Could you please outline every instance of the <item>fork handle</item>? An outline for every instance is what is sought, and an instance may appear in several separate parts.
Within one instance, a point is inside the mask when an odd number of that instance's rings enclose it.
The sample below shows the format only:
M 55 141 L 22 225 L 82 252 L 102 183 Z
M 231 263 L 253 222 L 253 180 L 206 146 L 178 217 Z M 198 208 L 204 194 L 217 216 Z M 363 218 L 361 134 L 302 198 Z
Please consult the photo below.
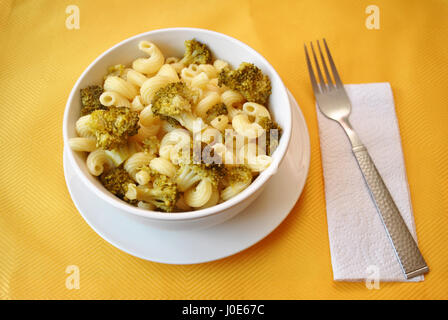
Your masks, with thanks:
M 376 205 L 376 207 L 387 234 L 392 244 L 401 267 L 407 279 L 426 273 L 429 269 L 415 241 L 405 223 L 390 193 L 377 170 L 367 150 L 362 144 L 351 148 L 356 158 L 371 195 Z

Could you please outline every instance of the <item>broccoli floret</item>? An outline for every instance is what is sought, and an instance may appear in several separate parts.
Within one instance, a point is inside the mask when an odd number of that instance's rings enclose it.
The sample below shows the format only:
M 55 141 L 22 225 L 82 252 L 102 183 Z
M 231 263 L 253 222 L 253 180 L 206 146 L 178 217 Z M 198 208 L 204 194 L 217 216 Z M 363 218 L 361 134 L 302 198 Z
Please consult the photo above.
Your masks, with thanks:
M 224 176 L 225 172 L 224 166 L 219 164 L 203 164 L 205 163 L 197 164 L 191 163 L 189 164 L 181 164 L 177 172 L 176 177 L 176 182 L 180 191 L 185 191 L 197 183 L 204 179 L 208 180 L 213 184 L 211 185 L 217 186 L 218 184 Z
M 222 115 L 226 115 L 228 114 L 228 110 L 225 104 L 223 103 L 217 103 L 217 104 L 210 108 L 206 113 L 206 121 L 209 123 L 218 116 Z
M 125 170 L 120 166 L 100 175 L 100 180 L 104 187 L 109 191 L 121 199 L 129 203 L 133 204 L 137 201 L 128 199 L 125 195 L 128 189 L 128 184 L 133 183 L 134 182 L 126 170 Z
M 109 107 L 109 110 L 97 110 L 91 113 L 89 121 L 90 128 L 97 138 L 97 147 L 108 150 L 116 148 L 127 143 L 127 138 L 138 133 L 139 126 L 138 123 L 139 117 L 138 113 L 125 107 Z
M 160 147 L 160 142 L 156 136 L 151 136 L 149 137 L 144 139 L 143 142 L 143 149 L 147 152 L 151 154 L 157 155 Z
M 99 98 L 103 91 L 102 87 L 94 85 L 84 88 L 80 90 L 81 102 L 81 116 L 87 115 L 91 113 L 96 110 L 105 110 L 109 108 L 101 104 Z
M 271 93 L 271 83 L 268 76 L 264 75 L 260 69 L 251 63 L 244 62 L 240 64 L 238 69 L 234 70 L 224 69 L 219 73 L 218 84 L 220 86 L 226 86 L 241 93 L 248 101 L 266 105 L 266 104 Z
M 262 117 L 258 122 L 259 125 L 265 130 L 266 150 L 269 155 L 270 155 L 274 152 L 278 145 L 278 141 L 280 138 L 282 134 L 282 129 L 276 122 L 272 120 L 268 117 Z M 277 136 L 275 140 L 276 141 L 271 141 L 271 133 L 273 138 L 275 137 L 275 132 L 271 132 L 271 130 L 277 130 Z
M 123 77 L 125 73 L 126 66 L 122 64 L 118 64 L 116 65 L 110 66 L 106 75 L 104 78 L 104 81 L 107 77 L 111 76 L 114 76 Z
M 192 125 L 196 118 L 191 112 L 191 105 L 197 102 L 198 96 L 195 92 L 191 90 L 182 82 L 174 82 L 176 83 L 171 83 L 157 90 L 152 100 L 152 105 L 151 109 L 154 114 L 166 120 L 172 118 L 183 126 L 192 131 L 193 131 Z
M 195 102 L 195 94 L 182 82 L 174 82 L 176 83 L 171 83 L 157 90 L 152 100 L 152 105 L 151 109 L 155 115 L 160 115 L 170 117 L 174 117 L 186 111 L 191 111 L 191 104 Z
M 186 40 L 184 43 L 185 47 L 185 51 L 183 59 L 180 62 L 187 66 L 193 63 L 198 64 L 206 64 L 211 62 L 212 56 L 210 51 L 206 45 L 194 39 L 190 40 Z
M 226 177 L 230 185 L 233 185 L 237 183 L 249 183 L 252 179 L 252 173 L 249 167 L 245 165 L 237 165 L 230 167 L 226 168 Z
M 147 193 L 150 197 L 149 199 L 144 199 L 148 202 L 151 203 L 159 209 L 166 212 L 173 212 L 176 202 L 178 198 L 178 192 L 176 184 L 168 177 L 164 175 L 160 174 L 155 174 L 153 181 L 153 186 L 149 189 Z
M 145 166 L 140 169 L 149 173 L 150 177 L 149 186 L 148 184 L 136 186 L 134 183 L 128 185 L 128 191 L 126 195 L 130 198 L 139 201 L 143 201 L 151 204 L 162 211 L 169 212 L 173 212 L 178 196 L 178 189 L 176 184 L 167 176 L 159 173 L 146 166 Z

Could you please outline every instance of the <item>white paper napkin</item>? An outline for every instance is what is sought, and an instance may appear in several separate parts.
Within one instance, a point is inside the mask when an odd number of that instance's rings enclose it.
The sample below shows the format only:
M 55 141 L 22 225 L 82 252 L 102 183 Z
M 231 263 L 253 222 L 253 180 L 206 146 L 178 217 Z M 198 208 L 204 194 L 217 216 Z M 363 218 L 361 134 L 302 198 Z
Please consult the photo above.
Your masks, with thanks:
M 317 110 L 325 188 L 327 219 L 334 280 L 343 281 L 360 281 L 374 278 L 378 275 L 380 281 L 406 281 L 387 235 L 352 152 L 350 143 L 343 130 L 336 122 L 328 119 Z M 352 110 L 349 120 L 367 148 L 406 223 L 412 234 L 416 238 L 415 227 L 402 150 L 399 129 L 396 116 L 392 91 L 389 83 L 373 83 L 369 84 L 347 85 L 345 87 L 352 104 Z M 424 276 L 418 276 L 411 281 L 422 281 Z

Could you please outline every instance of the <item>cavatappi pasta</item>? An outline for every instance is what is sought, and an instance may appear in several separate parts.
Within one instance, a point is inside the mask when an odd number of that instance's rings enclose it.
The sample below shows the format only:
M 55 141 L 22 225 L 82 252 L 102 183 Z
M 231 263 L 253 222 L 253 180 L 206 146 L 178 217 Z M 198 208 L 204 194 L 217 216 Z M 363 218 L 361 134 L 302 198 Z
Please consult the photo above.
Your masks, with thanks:
M 165 57 L 156 44 L 149 41 L 141 41 L 138 45 L 143 57 L 135 59 L 130 66 L 116 65 L 109 68 L 102 84 L 81 89 L 81 116 L 77 121 L 75 127 L 78 137 L 69 139 L 69 145 L 74 151 L 87 153 L 86 162 L 88 171 L 99 178 L 106 189 L 130 204 L 143 209 L 176 212 L 204 209 L 228 200 L 245 190 L 258 175 L 272 163 L 271 157 L 282 131 L 273 120 L 266 103 L 271 89 L 269 79 L 255 66 L 249 63 L 242 63 L 236 70 L 225 61 L 219 59 L 213 60 L 211 53 L 205 45 L 193 39 L 185 42 L 186 51 L 183 57 Z

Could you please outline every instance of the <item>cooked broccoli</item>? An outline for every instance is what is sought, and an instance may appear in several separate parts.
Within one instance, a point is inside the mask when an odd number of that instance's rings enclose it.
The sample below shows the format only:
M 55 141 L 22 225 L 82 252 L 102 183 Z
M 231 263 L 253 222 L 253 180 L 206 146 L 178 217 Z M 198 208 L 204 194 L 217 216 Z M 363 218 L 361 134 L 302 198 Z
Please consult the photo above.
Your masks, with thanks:
M 217 103 L 217 104 L 210 108 L 206 113 L 206 121 L 209 123 L 218 116 L 223 115 L 227 115 L 228 113 L 228 111 L 226 105 L 223 103 Z
M 237 165 L 226 168 L 226 177 L 230 185 L 234 185 L 236 183 L 247 183 L 251 181 L 252 179 L 252 173 L 249 167 L 245 165 Z
M 122 166 L 113 169 L 100 175 L 100 180 L 106 189 L 121 199 L 129 203 L 133 204 L 137 201 L 128 199 L 125 195 L 128 189 L 128 184 L 133 183 L 134 182 L 126 170 L 124 170 Z
M 127 197 L 132 199 L 146 202 L 151 204 L 163 211 L 168 212 L 173 212 L 178 196 L 177 186 L 168 176 L 158 173 L 147 166 L 143 166 L 141 170 L 146 170 L 150 175 L 149 185 L 146 184 L 137 186 L 133 183 L 128 186 Z
M 282 129 L 276 122 L 272 120 L 268 117 L 262 117 L 258 122 L 261 127 L 265 130 L 266 147 L 266 151 L 270 156 L 274 152 L 278 145 L 278 141 L 280 138 L 282 133 Z M 275 139 L 275 141 L 271 141 L 271 137 Z M 277 130 L 277 132 L 273 131 L 271 133 L 271 130 Z
M 101 104 L 99 98 L 103 91 L 102 87 L 94 85 L 84 88 L 80 90 L 81 102 L 81 116 L 87 115 L 91 113 L 96 110 L 105 110 L 109 108 Z
M 180 164 L 176 177 L 176 182 L 180 191 L 185 191 L 197 183 L 204 179 L 208 180 L 215 186 L 217 186 L 219 182 L 224 176 L 224 166 L 219 164 L 206 164 L 202 163 L 200 164 L 191 163 L 187 164 Z
M 176 202 L 178 198 L 178 192 L 176 184 L 168 177 L 164 175 L 160 174 L 155 174 L 153 182 L 153 186 L 148 190 L 147 194 L 150 198 L 145 199 L 145 201 L 151 203 L 158 208 L 163 211 L 168 212 L 173 212 Z
M 171 83 L 157 90 L 152 100 L 152 105 L 151 109 L 154 114 L 166 120 L 172 118 L 191 131 L 193 131 L 192 126 L 196 118 L 191 112 L 191 105 L 197 102 L 198 96 L 195 92 L 191 90 L 182 82 L 174 82 L 176 83 Z
M 260 69 L 251 63 L 242 62 L 237 70 L 230 70 L 227 68 L 223 69 L 219 74 L 218 83 L 219 86 L 226 86 L 241 93 L 248 101 L 266 105 L 266 104 L 271 93 L 271 84 L 268 76 L 264 75 Z
M 151 136 L 149 137 L 144 139 L 143 142 L 143 149 L 147 152 L 151 154 L 157 155 L 160 147 L 160 142 L 156 136 Z
M 185 51 L 183 59 L 180 62 L 187 66 L 193 63 L 198 64 L 206 64 L 211 62 L 212 56 L 210 51 L 206 45 L 194 39 L 190 40 L 186 40 L 184 43 L 185 47 Z
M 122 77 L 125 73 L 126 66 L 122 64 L 118 64 L 116 65 L 111 66 L 108 68 L 108 72 L 104 78 L 104 81 L 107 77 L 111 76 L 115 76 Z
M 138 123 L 139 117 L 138 113 L 125 107 L 109 107 L 109 110 L 97 110 L 91 113 L 89 121 L 90 128 L 97 138 L 97 147 L 108 150 L 116 148 L 126 143 L 128 138 L 129 137 L 137 134 L 139 127 Z

